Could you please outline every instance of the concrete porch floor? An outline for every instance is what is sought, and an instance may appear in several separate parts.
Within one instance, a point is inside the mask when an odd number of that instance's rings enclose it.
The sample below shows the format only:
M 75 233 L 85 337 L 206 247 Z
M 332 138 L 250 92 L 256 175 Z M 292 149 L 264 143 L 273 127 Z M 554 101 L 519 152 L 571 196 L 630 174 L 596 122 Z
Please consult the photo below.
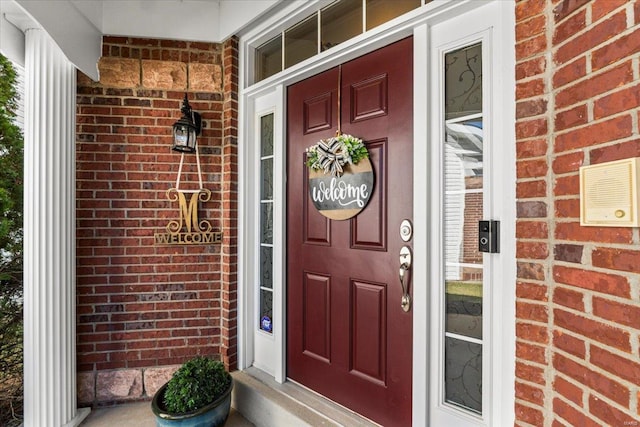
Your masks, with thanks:
M 232 393 L 232 410 L 225 427 L 379 427 L 380 426 L 316 394 L 292 382 L 277 383 L 267 374 L 255 368 L 250 368 L 244 371 L 233 372 L 234 382 L 234 389 Z M 155 427 L 155 419 L 149 401 L 145 401 L 94 409 L 80 425 L 82 427 Z
M 127 427 L 155 427 L 155 417 L 151 410 L 151 403 L 148 401 L 117 405 L 116 406 L 93 409 L 84 421 L 79 425 L 82 427 L 110 427 L 114 426 Z M 224 427 L 251 427 L 255 425 L 248 421 L 238 412 L 233 407 Z

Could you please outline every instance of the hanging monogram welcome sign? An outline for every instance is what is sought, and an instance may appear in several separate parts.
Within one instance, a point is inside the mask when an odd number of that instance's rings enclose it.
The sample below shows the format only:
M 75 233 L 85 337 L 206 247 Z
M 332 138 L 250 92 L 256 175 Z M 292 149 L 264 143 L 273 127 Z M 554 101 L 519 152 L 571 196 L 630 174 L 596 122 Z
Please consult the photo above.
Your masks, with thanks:
M 369 201 L 373 192 L 374 180 L 374 173 L 368 156 L 368 152 L 361 140 L 350 135 L 340 134 L 333 138 L 322 140 L 317 144 L 307 149 L 307 164 L 310 168 L 309 175 L 309 195 L 313 204 L 322 215 L 335 220 L 344 220 L 354 217 L 364 209 Z

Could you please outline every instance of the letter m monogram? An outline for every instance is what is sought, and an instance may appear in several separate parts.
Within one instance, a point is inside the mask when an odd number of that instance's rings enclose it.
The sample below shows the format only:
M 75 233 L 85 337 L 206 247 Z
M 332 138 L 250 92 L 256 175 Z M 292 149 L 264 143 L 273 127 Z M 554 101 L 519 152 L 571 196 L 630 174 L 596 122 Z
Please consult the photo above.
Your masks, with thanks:
M 185 193 L 181 192 L 178 192 L 179 201 L 180 217 L 180 224 L 183 220 L 188 232 L 200 232 L 198 221 L 198 193 L 192 193 L 189 203 L 187 204 Z

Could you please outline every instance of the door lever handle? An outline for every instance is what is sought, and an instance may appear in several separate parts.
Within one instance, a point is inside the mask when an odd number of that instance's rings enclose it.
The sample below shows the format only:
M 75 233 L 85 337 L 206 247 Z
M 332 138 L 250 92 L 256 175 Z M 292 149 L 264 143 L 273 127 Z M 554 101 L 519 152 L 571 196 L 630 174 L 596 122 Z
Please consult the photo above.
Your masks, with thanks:
M 411 308 L 411 297 L 408 291 L 408 284 L 405 284 L 405 278 L 411 266 L 411 251 L 407 246 L 401 247 L 400 256 L 399 281 L 402 288 L 401 306 L 404 312 L 408 312 Z
M 399 276 L 400 282 L 403 288 L 403 293 L 406 293 L 404 287 L 404 278 L 407 272 L 408 272 L 408 268 L 409 268 L 407 264 L 404 263 L 400 265 L 399 272 Z

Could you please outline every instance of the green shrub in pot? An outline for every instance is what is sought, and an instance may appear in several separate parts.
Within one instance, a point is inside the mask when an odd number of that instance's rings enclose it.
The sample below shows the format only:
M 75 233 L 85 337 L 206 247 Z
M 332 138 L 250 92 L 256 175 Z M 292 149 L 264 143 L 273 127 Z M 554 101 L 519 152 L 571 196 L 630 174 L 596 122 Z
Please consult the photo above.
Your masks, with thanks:
M 173 375 L 169 382 L 159 389 L 152 402 L 152 409 L 156 417 L 156 426 L 164 426 L 179 425 L 180 427 L 195 426 L 219 426 L 224 424 L 229 412 L 232 384 L 232 378 L 221 362 L 207 357 L 198 356 L 184 363 Z

